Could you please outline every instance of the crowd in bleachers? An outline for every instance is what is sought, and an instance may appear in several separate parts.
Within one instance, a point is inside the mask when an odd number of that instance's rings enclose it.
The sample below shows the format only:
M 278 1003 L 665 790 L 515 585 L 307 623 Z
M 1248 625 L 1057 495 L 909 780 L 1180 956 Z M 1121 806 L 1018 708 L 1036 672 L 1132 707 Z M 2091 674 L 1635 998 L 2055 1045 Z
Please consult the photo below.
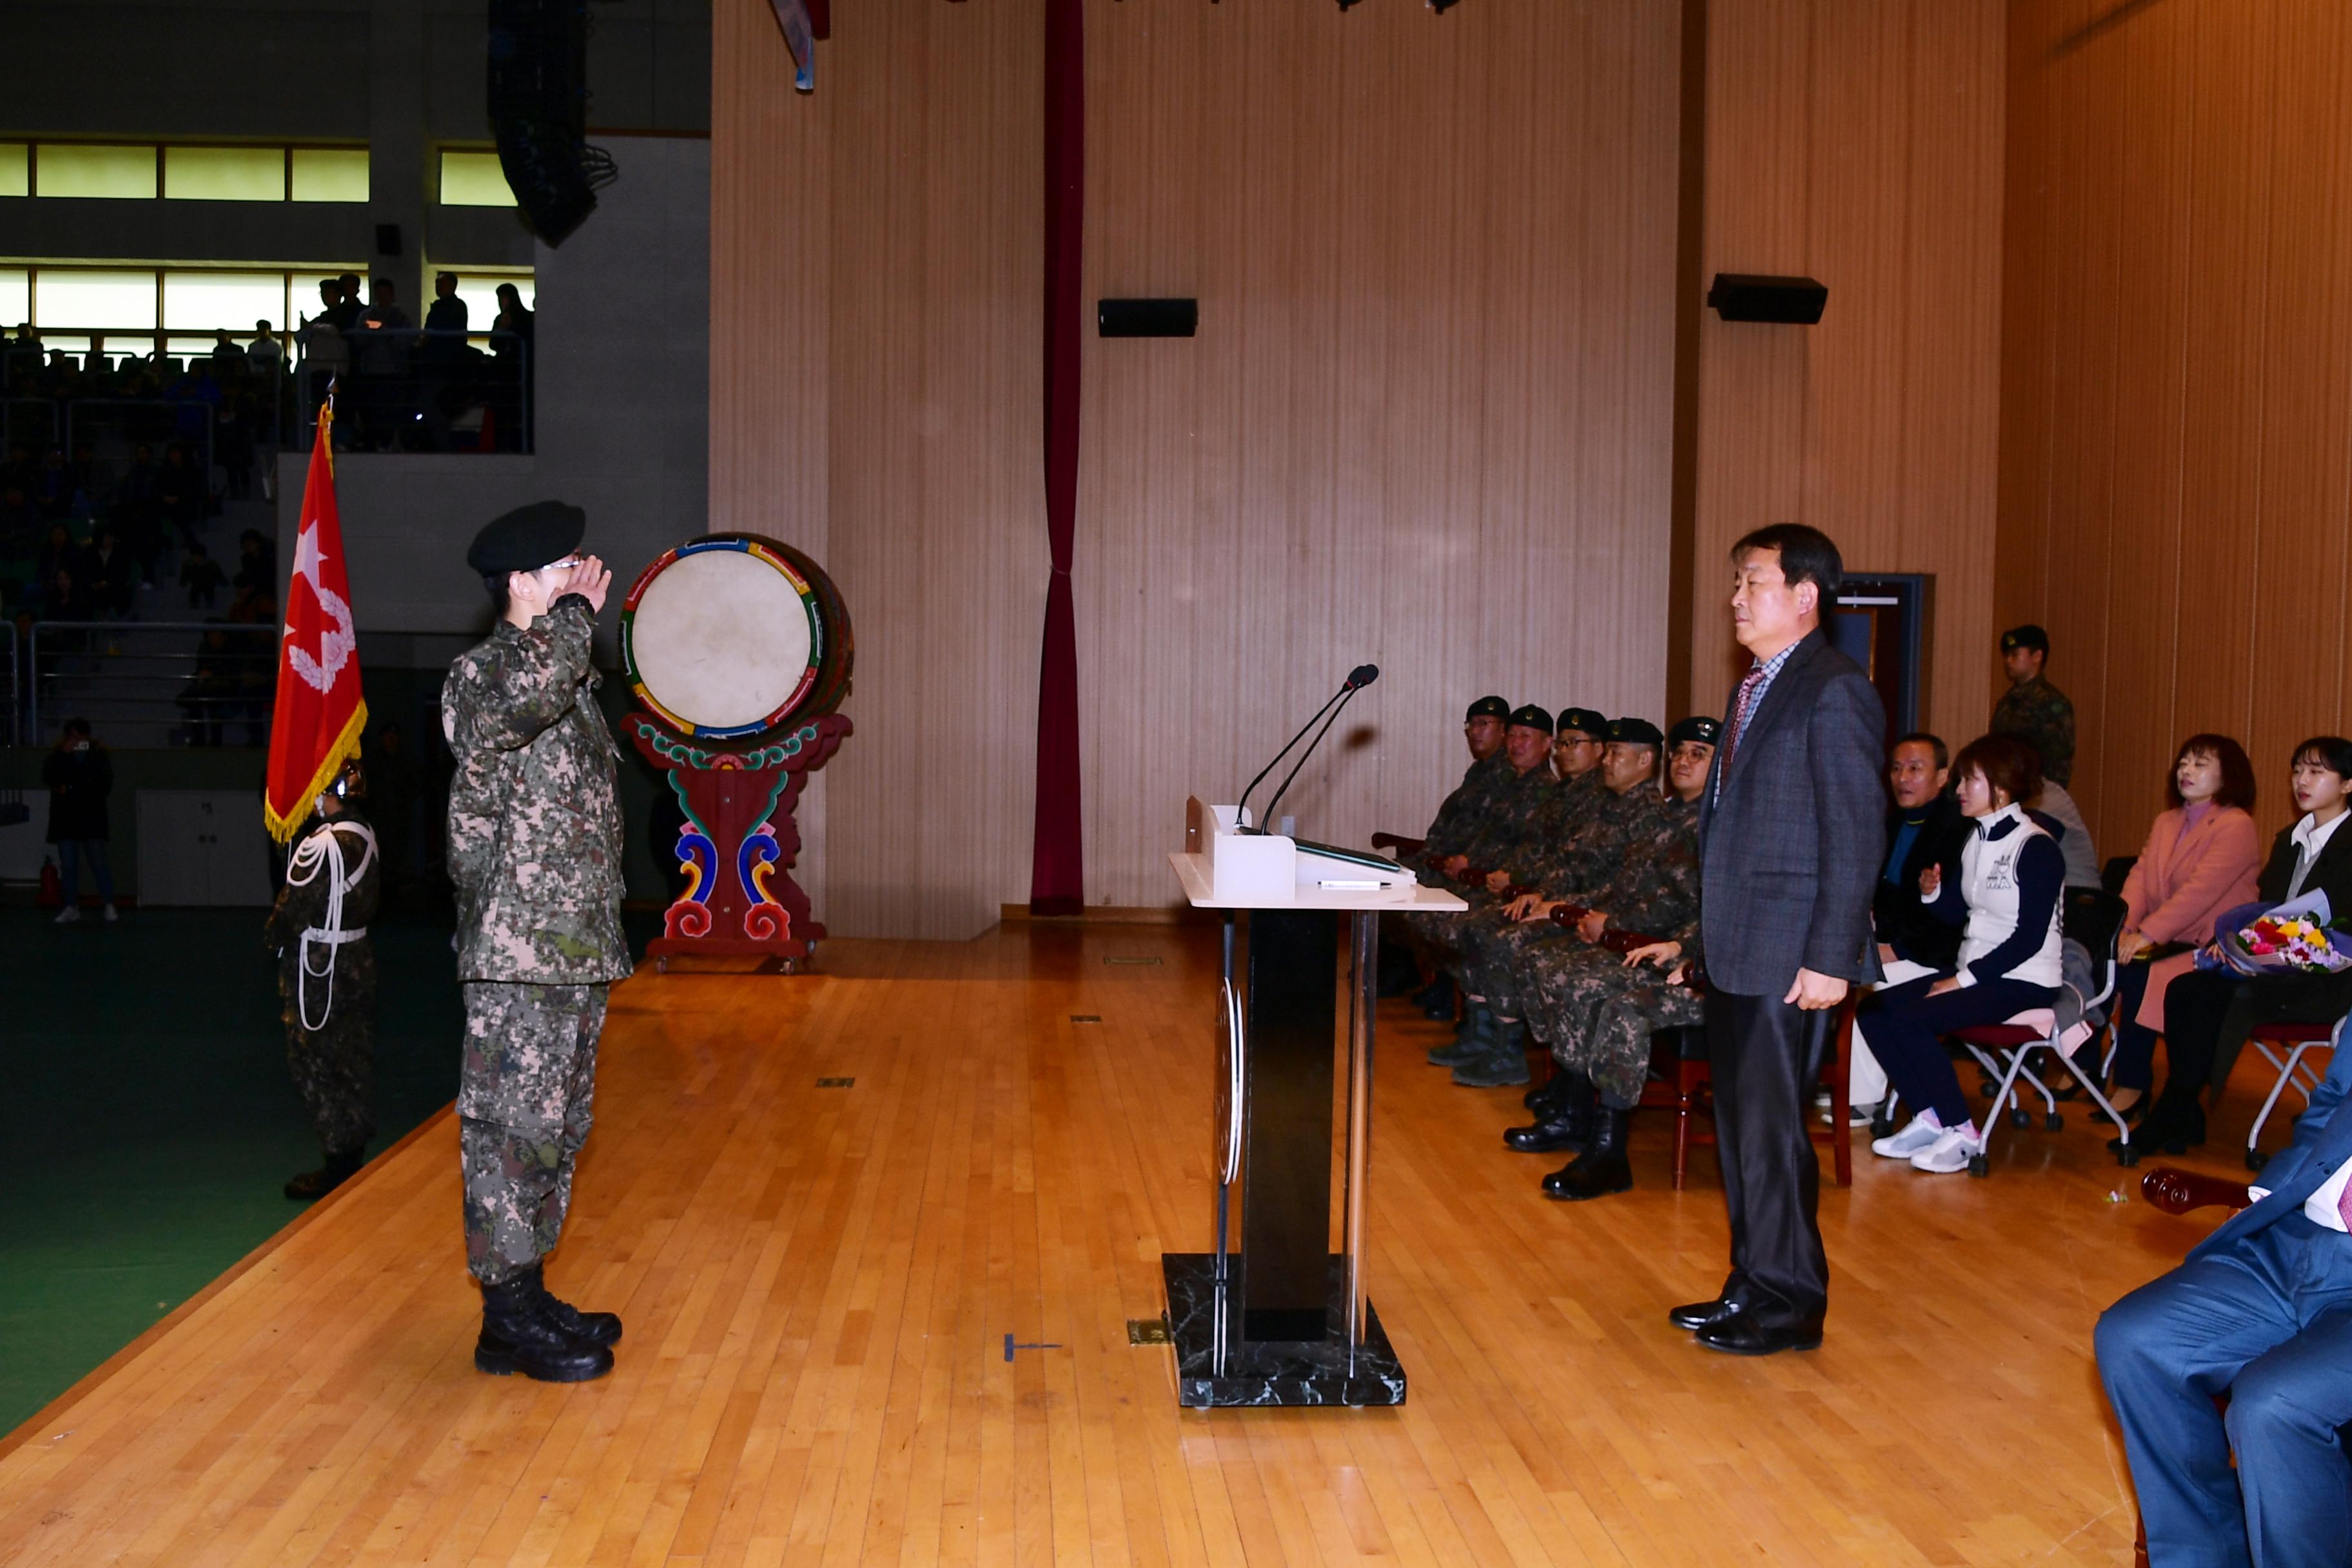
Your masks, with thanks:
M 303 374 L 302 407 L 308 412 L 325 400 L 330 384 L 336 387 L 339 416 L 332 437 L 340 450 L 521 451 L 530 449 L 529 430 L 534 387 L 535 317 L 511 282 L 498 286 L 499 312 L 489 323 L 474 323 L 454 272 L 436 273 L 434 296 L 420 328 L 401 304 L 393 279 L 375 279 L 363 303 L 359 276 L 349 273 L 320 281 L 320 310 L 305 319 L 297 336 Z M 474 345 L 470 336 L 486 331 L 487 348 Z

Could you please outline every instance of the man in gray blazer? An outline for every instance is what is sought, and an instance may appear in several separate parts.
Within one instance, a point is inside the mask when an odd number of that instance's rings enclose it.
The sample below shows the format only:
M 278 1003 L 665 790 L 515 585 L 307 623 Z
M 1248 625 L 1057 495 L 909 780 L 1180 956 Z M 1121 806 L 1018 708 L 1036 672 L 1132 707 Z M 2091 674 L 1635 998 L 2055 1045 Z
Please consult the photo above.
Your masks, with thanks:
M 1884 707 L 1864 671 L 1830 645 L 1821 625 L 1843 579 L 1839 552 L 1827 536 L 1801 524 L 1778 524 L 1749 533 L 1732 549 L 1734 634 L 1755 663 L 1731 697 L 1699 820 L 1702 868 L 1699 953 L 1708 978 L 1707 1029 L 1720 1164 L 1731 1233 L 1731 1272 L 1717 1298 L 1674 1309 L 1669 1318 L 1711 1349 L 1748 1355 L 1819 1346 L 1826 1305 L 1827 1263 L 1816 1220 L 1819 1171 L 1806 1125 L 1834 1019 L 1851 985 L 1878 977 L 1870 908 L 1884 847 Z

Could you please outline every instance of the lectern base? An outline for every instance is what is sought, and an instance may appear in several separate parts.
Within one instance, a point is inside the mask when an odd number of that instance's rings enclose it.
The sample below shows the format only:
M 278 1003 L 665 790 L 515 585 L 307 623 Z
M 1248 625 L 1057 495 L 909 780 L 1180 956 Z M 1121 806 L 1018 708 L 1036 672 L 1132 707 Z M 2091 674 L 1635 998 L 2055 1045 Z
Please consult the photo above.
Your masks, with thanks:
M 1406 1400 L 1407 1379 L 1374 1311 L 1366 1306 L 1364 1341 L 1351 1355 L 1344 1339 L 1344 1260 L 1331 1257 L 1328 1330 L 1320 1341 L 1251 1342 L 1240 1337 L 1232 1302 L 1220 1313 L 1213 1254 L 1168 1254 L 1162 1258 L 1171 1337 L 1176 1351 L 1180 1405 L 1186 1407 L 1244 1406 L 1380 1406 L 1402 1405 Z M 1226 1337 L 1223 1356 L 1219 1357 L 1217 1337 L 1222 1326 Z

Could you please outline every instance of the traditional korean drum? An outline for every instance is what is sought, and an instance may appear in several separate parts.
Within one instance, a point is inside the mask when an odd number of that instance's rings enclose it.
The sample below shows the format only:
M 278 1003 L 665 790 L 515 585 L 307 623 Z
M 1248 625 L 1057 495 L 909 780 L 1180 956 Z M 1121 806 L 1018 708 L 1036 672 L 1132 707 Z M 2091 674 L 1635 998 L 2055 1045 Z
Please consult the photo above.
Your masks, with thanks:
M 711 534 L 677 547 L 647 565 L 626 596 L 620 623 L 620 647 L 633 693 L 642 706 L 683 736 L 708 741 L 740 740 L 818 718 L 835 710 L 848 692 L 853 653 L 851 626 L 839 594 L 824 573 L 801 552 L 755 534 Z

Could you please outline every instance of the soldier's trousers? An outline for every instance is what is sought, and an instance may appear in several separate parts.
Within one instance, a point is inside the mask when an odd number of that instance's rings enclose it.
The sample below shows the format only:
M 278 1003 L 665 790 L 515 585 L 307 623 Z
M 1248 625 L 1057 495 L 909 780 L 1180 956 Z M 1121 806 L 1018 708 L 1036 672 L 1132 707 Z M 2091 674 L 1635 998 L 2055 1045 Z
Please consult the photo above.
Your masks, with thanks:
M 532 1267 L 555 1248 L 568 1211 L 575 1160 L 591 1130 L 597 1046 L 608 998 L 606 984 L 558 985 L 472 981 L 463 985 L 466 1019 L 465 1052 L 457 1105 L 463 1180 L 463 1213 L 469 1269 L 485 1284 L 502 1284 Z
M 1511 921 L 1504 913 L 1505 906 L 1497 900 L 1490 908 L 1463 916 L 1460 931 L 1463 984 L 1469 994 L 1485 997 L 1490 1011 L 1502 1019 L 1528 1019 L 1529 1000 L 1526 979 L 1531 966 L 1554 950 L 1582 945 L 1572 933 L 1547 919 L 1527 922 Z
M 1496 900 L 1483 887 L 1465 889 L 1452 884 L 1442 885 L 1465 898 L 1470 907 L 1466 911 L 1437 910 L 1418 910 L 1406 913 L 1403 918 L 1434 968 L 1459 973 L 1463 959 L 1460 936 L 1464 926 Z
M 334 950 L 332 976 L 298 975 L 299 956 L 280 963 L 280 981 L 289 1073 L 325 1153 L 356 1153 L 372 1141 L 373 1024 L 375 1003 L 376 973 L 370 942 L 362 938 Z M 326 1016 L 316 1031 L 302 1026 L 306 987 L 310 1017 Z
M 1555 1060 L 1565 1069 L 1587 1076 L 1613 1106 L 1629 1107 L 1638 1101 L 1651 1060 L 1651 1034 L 1656 1027 L 1699 1024 L 1705 1020 L 1704 1001 L 1686 987 L 1668 985 L 1654 965 L 1625 966 L 1622 956 L 1598 945 L 1574 944 L 1548 952 L 1528 972 L 1530 1013 L 1539 1037 L 1550 1046 Z

